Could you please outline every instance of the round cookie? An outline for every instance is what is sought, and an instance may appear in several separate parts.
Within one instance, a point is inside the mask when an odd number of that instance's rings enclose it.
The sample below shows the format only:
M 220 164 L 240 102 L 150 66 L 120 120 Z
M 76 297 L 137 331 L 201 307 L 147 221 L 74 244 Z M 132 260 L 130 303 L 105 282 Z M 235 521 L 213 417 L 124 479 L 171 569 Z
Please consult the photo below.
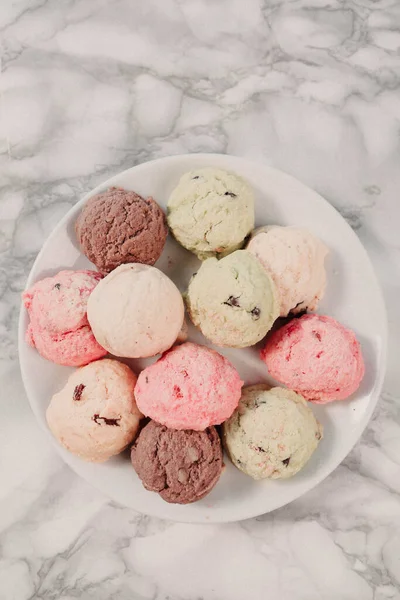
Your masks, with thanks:
M 35 347 L 41 356 L 55 363 L 66 366 L 81 366 L 105 356 L 107 352 L 96 340 L 90 327 L 87 316 L 87 303 L 89 297 L 102 278 L 100 273 L 86 270 L 78 271 L 65 270 L 39 281 L 23 293 L 23 303 L 29 315 L 30 321 L 26 334 L 26 340 L 31 346 Z
M 88 319 L 97 341 L 115 356 L 134 358 L 149 357 L 165 351 L 172 346 L 178 337 L 184 336 L 184 306 L 181 294 L 173 282 L 162 271 L 148 265 L 134 264 L 125 264 L 114 270 L 103 279 L 88 302 Z
M 279 307 L 274 283 L 254 255 L 246 250 L 239 250 L 219 260 L 213 258 L 206 260 L 190 281 L 186 297 L 187 308 L 191 319 L 207 338 L 216 345 L 237 348 L 249 347 L 262 339 L 270 329 L 279 314 Z
M 236 467 L 254 479 L 273 478 L 288 478 L 296 474 L 307 462 L 316 448 L 322 436 L 322 426 L 318 423 L 304 398 L 292 391 L 277 387 L 270 389 L 265 385 L 255 385 L 244 388 L 238 408 L 231 417 L 223 424 L 223 434 L 224 444 L 231 459 Z
M 335 400 L 344 400 L 357 390 L 364 375 L 365 368 L 360 345 L 353 332 L 331 317 L 314 314 L 309 314 L 293 320 L 272 334 L 260 355 L 273 378 L 301 394 L 310 401 L 323 404 Z
M 124 450 L 133 440 L 138 430 L 140 420 L 142 416 L 135 402 L 134 390 L 137 379 L 135 374 L 125 365 L 113 359 L 103 359 L 76 370 L 69 378 L 63 389 L 52 397 L 46 416 L 49 427 L 55 437 L 67 450 L 85 460 L 93 462 L 102 462 Z
M 103 273 L 108 273 L 123 263 L 140 263 L 152 265 L 158 260 L 164 247 L 168 231 L 164 213 L 152 197 L 145 199 L 134 192 L 118 188 L 111 188 L 89 199 L 79 215 L 75 225 L 76 234 L 82 251 L 93 264 Z
M 235 368 L 226 358 L 210 348 L 192 343 L 185 343 L 174 347 L 163 355 L 161 359 L 146 368 L 140 373 L 135 391 L 138 406 L 145 415 L 171 428 L 178 429 L 188 429 L 201 431 L 210 426 L 219 424 L 229 417 L 236 408 L 240 398 L 243 383 Z
M 166 501 L 172 503 L 186 504 L 197 501 L 207 495 L 216 484 L 222 471 L 223 461 L 221 443 L 216 429 L 212 426 L 204 431 L 176 430 L 170 429 L 151 420 L 141 431 L 131 451 L 132 464 L 147 491 L 156 491 Z
M 168 223 L 174 236 L 181 245 L 195 254 L 201 259 L 227 254 L 241 247 L 246 237 L 254 227 L 254 197 L 253 192 L 247 182 L 237 175 L 221 170 L 210 168 L 203 168 L 184 174 L 168 200 Z
M 326 284 L 326 275 L 324 263 L 328 250 L 322 242 L 305 229 L 294 227 L 269 226 L 256 229 L 246 248 L 257 257 L 267 272 L 272 278 L 277 288 L 280 306 L 280 316 L 285 317 L 290 313 L 299 313 L 307 310 L 312 311 L 316 309 L 320 300 L 324 295 Z

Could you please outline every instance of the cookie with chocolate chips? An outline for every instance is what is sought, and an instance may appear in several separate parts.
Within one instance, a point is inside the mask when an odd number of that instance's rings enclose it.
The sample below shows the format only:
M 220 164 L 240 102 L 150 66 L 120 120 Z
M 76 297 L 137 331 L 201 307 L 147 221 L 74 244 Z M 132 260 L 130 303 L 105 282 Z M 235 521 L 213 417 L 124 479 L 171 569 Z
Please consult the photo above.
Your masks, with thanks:
M 267 385 L 261 384 L 243 388 L 242 395 L 238 408 L 223 425 L 223 440 L 228 453 L 234 465 L 243 472 L 255 479 L 270 478 L 274 479 L 291 477 L 303 468 L 310 458 L 322 438 L 322 427 L 316 419 L 309 405 L 302 396 L 290 390 L 277 387 L 270 389 Z
M 170 429 L 151 420 L 141 431 L 131 451 L 131 458 L 133 466 L 146 489 L 150 491 L 158 492 L 165 501 L 172 503 L 187 504 L 199 500 L 209 493 L 216 484 L 220 476 L 223 466 L 221 442 L 215 427 L 209 427 L 205 431 L 177 430 Z
M 119 453 L 135 439 L 139 426 L 139 422 L 142 416 L 136 405 L 134 390 L 137 378 L 128 366 L 112 359 L 103 359 L 91 363 L 73 372 L 63 389 L 54 395 L 48 408 L 46 416 L 49 427 L 55 437 L 67 450 L 85 460 L 93 462 L 101 462 Z
M 272 326 L 279 313 L 279 308 L 276 290 L 272 278 L 268 275 L 259 262 L 251 253 L 245 250 L 239 250 L 219 260 L 212 258 L 205 261 L 190 282 L 186 298 L 187 308 L 192 321 L 210 341 L 220 346 L 239 348 L 250 346 L 261 340 Z
M 248 183 L 236 174 L 213 168 L 204 168 L 184 174 L 168 200 L 168 222 L 174 236 L 181 245 L 195 254 L 201 259 L 224 256 L 244 245 L 246 238 L 254 226 L 254 194 Z

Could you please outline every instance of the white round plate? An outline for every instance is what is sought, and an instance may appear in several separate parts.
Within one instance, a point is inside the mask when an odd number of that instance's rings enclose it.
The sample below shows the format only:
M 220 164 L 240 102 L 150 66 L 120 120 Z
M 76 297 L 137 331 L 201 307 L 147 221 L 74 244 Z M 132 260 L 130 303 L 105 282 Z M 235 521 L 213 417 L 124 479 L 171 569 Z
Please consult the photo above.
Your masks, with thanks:
M 86 463 L 63 449 L 52 437 L 46 425 L 45 412 L 52 395 L 64 385 L 72 369 L 56 365 L 41 358 L 37 352 L 25 343 L 24 337 L 28 322 L 26 311 L 21 309 L 19 333 L 19 353 L 23 380 L 32 409 L 39 422 L 50 436 L 58 451 L 73 470 L 118 503 L 150 515 L 185 522 L 224 522 L 240 520 L 269 512 L 294 500 L 315 486 L 337 467 L 349 452 L 367 425 L 379 396 L 384 374 L 387 331 L 385 308 L 380 290 L 367 254 L 355 234 L 335 209 L 315 192 L 290 176 L 270 167 L 227 155 L 195 154 L 164 158 L 136 166 L 110 179 L 95 189 L 73 207 L 57 226 L 45 243 L 34 264 L 28 279 L 27 288 L 44 277 L 55 274 L 62 269 L 94 268 L 80 252 L 74 234 L 74 222 L 85 201 L 91 196 L 112 186 L 119 186 L 135 191 L 143 196 L 153 196 L 164 209 L 170 193 L 184 172 L 206 166 L 230 170 L 246 178 L 256 193 L 256 225 L 274 224 L 304 226 L 324 241 L 331 251 L 327 261 L 328 281 L 327 291 L 318 312 L 332 316 L 355 331 L 361 343 L 366 365 L 366 374 L 358 391 L 351 399 L 324 406 L 312 405 L 314 412 L 324 427 L 324 437 L 312 458 L 302 471 L 291 479 L 255 481 L 241 473 L 226 459 L 226 467 L 217 486 L 207 497 L 196 503 L 184 506 L 165 503 L 157 494 L 145 490 L 130 464 L 128 452 L 103 464 Z M 198 260 L 169 237 L 162 256 L 156 265 L 173 279 L 180 289 L 184 290 L 192 273 L 198 269 Z M 264 365 L 258 357 L 258 347 L 241 350 L 215 348 L 235 365 L 246 384 L 271 380 Z M 190 330 L 190 340 L 210 345 L 193 326 Z M 131 362 L 137 373 L 148 360 Z

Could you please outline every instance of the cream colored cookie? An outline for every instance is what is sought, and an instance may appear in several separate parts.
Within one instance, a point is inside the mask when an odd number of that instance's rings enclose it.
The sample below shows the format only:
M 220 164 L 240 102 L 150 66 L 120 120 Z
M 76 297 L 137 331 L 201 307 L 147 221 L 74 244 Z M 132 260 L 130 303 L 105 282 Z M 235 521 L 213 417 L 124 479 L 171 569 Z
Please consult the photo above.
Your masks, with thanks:
M 238 408 L 223 426 L 223 437 L 225 446 L 230 457 L 235 466 L 254 479 L 273 478 L 287 478 L 294 475 L 303 468 L 317 447 L 322 435 L 322 427 L 315 418 L 311 409 L 303 397 L 288 389 L 276 387 L 271 389 L 266 385 L 261 384 L 243 388 L 242 395 Z
M 204 168 L 184 174 L 168 200 L 168 224 L 174 236 L 180 244 L 203 260 L 209 257 L 225 255 L 243 246 L 246 237 L 254 227 L 254 197 L 253 192 L 247 182 L 237 175 L 221 170 L 210 168 Z
M 279 313 L 277 297 L 274 283 L 256 258 L 246 250 L 239 250 L 219 260 L 212 258 L 205 261 L 190 282 L 186 298 L 187 308 L 192 321 L 210 341 L 220 346 L 240 348 L 251 346 L 261 340 L 272 326 Z

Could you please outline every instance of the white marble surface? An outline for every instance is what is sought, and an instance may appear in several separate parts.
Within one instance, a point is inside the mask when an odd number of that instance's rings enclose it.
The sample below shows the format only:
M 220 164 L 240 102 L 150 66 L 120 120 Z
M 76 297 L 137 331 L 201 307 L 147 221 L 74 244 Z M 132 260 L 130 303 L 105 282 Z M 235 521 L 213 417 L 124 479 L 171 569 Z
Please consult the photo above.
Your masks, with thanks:
M 400 5 L 398 0 L 56 0 L 2 0 L 0 4 L 0 253 L 0 599 L 189 600 L 400 600 L 400 587 L 400 322 L 397 299 L 400 292 L 400 191 Z M 197 151 L 230 153 L 259 159 L 293 174 L 320 192 L 344 215 L 367 248 L 383 288 L 390 320 L 389 364 L 384 389 L 372 422 L 353 452 L 323 484 L 290 506 L 255 520 L 224 526 L 191 526 L 158 521 L 114 505 L 71 472 L 56 455 L 34 421 L 19 376 L 16 330 L 20 294 L 32 263 L 47 234 L 80 196 L 107 177 L 144 160 L 171 154 Z

